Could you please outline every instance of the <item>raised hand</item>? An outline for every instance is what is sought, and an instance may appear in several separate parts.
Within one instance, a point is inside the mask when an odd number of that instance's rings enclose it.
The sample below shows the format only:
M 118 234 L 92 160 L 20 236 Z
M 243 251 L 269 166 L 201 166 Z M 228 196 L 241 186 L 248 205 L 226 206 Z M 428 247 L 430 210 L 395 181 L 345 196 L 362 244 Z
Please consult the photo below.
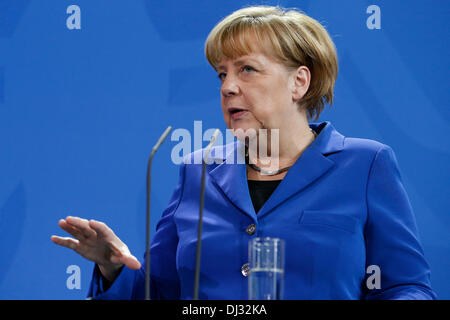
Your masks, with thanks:
M 108 281 L 114 281 L 122 266 L 125 265 L 132 269 L 139 269 L 141 266 L 140 262 L 130 252 L 128 248 L 105 223 L 99 221 L 82 219 L 82 218 L 68 216 L 66 219 L 59 220 L 59 226 L 75 238 L 67 237 L 51 236 L 51 240 L 56 244 L 72 249 L 85 258 L 98 264 L 102 274 Z

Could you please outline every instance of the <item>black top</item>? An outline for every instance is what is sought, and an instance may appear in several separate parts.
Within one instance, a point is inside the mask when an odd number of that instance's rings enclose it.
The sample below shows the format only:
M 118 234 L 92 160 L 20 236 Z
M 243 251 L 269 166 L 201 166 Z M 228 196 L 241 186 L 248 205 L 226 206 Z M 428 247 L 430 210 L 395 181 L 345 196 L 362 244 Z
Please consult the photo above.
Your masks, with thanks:
M 256 213 L 258 212 L 274 191 L 282 180 L 264 181 L 252 180 L 248 180 L 249 191 L 254 208 Z

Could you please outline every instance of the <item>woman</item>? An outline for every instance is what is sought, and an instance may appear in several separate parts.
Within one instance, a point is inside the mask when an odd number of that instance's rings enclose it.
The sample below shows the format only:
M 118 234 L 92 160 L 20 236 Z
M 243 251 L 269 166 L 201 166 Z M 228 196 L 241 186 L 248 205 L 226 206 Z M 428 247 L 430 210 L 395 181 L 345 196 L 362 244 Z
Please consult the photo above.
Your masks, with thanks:
M 237 135 L 239 141 L 225 148 L 216 147 L 210 156 L 216 160 L 207 167 L 199 299 L 247 299 L 248 241 L 255 237 L 282 237 L 286 242 L 285 299 L 434 299 L 435 295 L 430 286 L 430 272 L 418 240 L 413 213 L 400 178 L 395 156 L 391 148 L 375 141 L 344 137 L 328 122 L 308 124 L 309 119 L 318 118 L 326 103 L 332 104 L 334 84 L 337 76 L 337 59 L 334 45 L 327 32 L 317 21 L 295 10 L 289 11 L 276 7 L 250 7 L 236 11 L 216 25 L 207 39 L 205 49 L 207 59 L 216 71 L 221 82 L 221 105 L 227 127 L 235 131 L 254 134 Z M 201 165 L 189 164 L 199 151 L 190 155 L 180 170 L 180 181 L 167 208 L 158 224 L 151 248 L 151 263 L 152 299 L 191 299 L 193 291 Z M 96 263 L 89 296 L 100 299 L 138 299 L 144 296 L 144 267 L 104 223 L 72 217 L 59 221 L 61 227 L 77 239 L 52 236 L 54 243 L 70 248 Z M 374 265 L 381 273 L 381 287 L 373 288 L 366 285 L 367 273 Z M 241 149 L 247 150 L 247 163 L 241 164 L 233 162 L 234 153 Z M 251 145 L 267 146 L 267 157 Z M 267 129 L 269 134 L 265 137 L 260 129 Z

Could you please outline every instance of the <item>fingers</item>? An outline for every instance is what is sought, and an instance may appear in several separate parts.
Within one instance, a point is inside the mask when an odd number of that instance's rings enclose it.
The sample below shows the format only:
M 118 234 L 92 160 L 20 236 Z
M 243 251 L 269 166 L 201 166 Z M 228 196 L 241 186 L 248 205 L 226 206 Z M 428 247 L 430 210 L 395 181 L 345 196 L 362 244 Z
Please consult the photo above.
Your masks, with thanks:
M 89 222 L 88 220 L 76 217 L 68 216 L 65 220 L 66 223 L 75 228 L 79 230 L 79 234 L 80 233 L 86 238 L 91 238 L 96 236 L 97 235 L 95 231 L 89 226 Z
M 51 235 L 51 239 L 54 243 L 70 249 L 76 250 L 78 248 L 79 242 L 78 240 L 68 237 L 61 237 L 53 235 L 52 237 Z
M 69 224 L 63 219 L 61 219 L 60 221 L 59 219 L 58 225 L 65 231 L 71 235 L 75 238 L 82 241 L 83 240 L 86 238 L 82 232 L 77 228 Z
M 91 229 L 97 233 L 98 237 L 105 238 L 110 238 L 114 233 L 105 223 L 98 221 L 94 220 L 90 220 L 89 222 L 88 220 L 88 225 Z

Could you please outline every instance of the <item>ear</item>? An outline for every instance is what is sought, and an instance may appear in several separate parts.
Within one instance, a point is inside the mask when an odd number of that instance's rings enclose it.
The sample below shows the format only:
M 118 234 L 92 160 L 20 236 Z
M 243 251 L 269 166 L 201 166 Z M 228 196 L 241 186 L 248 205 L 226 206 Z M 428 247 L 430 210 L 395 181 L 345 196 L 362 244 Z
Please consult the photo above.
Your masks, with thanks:
M 305 66 L 300 66 L 299 68 L 294 71 L 293 72 L 293 77 L 292 98 L 294 102 L 296 102 L 303 98 L 303 97 L 307 92 L 309 88 L 311 79 L 311 74 L 309 69 Z

